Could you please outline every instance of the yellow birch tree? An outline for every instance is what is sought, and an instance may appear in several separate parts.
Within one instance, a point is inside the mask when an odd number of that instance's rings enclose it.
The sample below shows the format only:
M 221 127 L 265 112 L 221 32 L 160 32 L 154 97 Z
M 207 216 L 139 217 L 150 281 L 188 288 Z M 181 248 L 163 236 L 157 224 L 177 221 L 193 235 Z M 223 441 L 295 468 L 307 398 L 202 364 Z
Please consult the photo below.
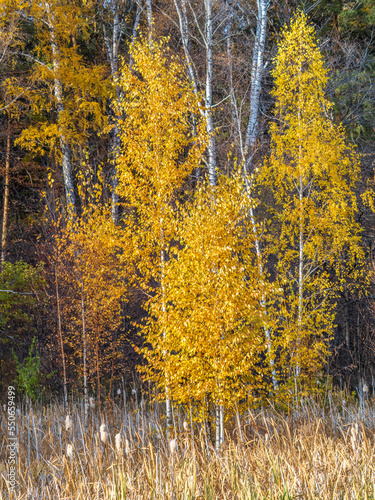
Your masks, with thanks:
M 162 310 L 166 308 L 164 296 L 165 267 L 169 252 L 175 233 L 175 215 L 183 195 L 183 185 L 193 170 L 201 165 L 207 142 L 207 136 L 200 112 L 200 104 L 191 84 L 186 79 L 183 66 L 170 54 L 165 40 L 155 41 L 142 37 L 132 45 L 130 51 L 133 62 L 131 69 L 124 63 L 117 83 L 121 90 L 120 113 L 123 117 L 119 124 L 121 132 L 121 146 L 117 161 L 118 185 L 118 194 L 122 200 L 123 211 L 134 215 L 132 224 L 132 242 L 137 261 L 139 282 L 147 296 L 154 294 L 155 285 L 160 286 Z M 171 408 L 167 381 L 166 386 L 167 428 L 171 423 Z
M 145 329 L 151 348 L 145 347 L 144 352 L 149 362 L 146 373 L 163 389 L 167 378 L 174 401 L 188 406 L 191 402 L 196 409 L 197 417 L 207 419 L 206 406 L 208 402 L 218 407 L 224 407 L 228 416 L 244 403 L 248 406 L 254 406 L 269 389 L 270 379 L 270 365 L 264 353 L 264 309 L 261 304 L 268 287 L 259 276 L 252 226 L 248 216 L 250 199 L 243 195 L 243 183 L 241 177 L 236 175 L 232 178 L 219 178 L 216 188 L 206 184 L 199 188 L 193 201 L 183 209 L 179 222 L 178 243 L 165 270 L 164 289 L 149 303 L 150 317 Z
M 283 289 L 283 299 L 278 301 L 274 313 L 278 320 L 278 339 L 282 354 L 280 361 L 285 378 L 291 375 L 308 377 L 321 366 L 327 351 L 327 342 L 333 332 L 335 314 L 336 294 L 348 272 L 357 272 L 359 263 L 363 257 L 360 245 L 360 225 L 356 222 L 357 206 L 355 188 L 359 179 L 359 160 L 353 148 L 345 143 L 345 135 L 342 127 L 334 125 L 329 117 L 330 104 L 324 93 L 328 78 L 321 54 L 316 42 L 313 27 L 309 25 L 306 16 L 299 13 L 292 21 L 290 27 L 284 30 L 273 70 L 275 106 L 275 119 L 271 126 L 271 155 L 264 165 L 259 178 L 264 200 L 268 200 L 268 253 L 270 262 L 276 262 L 275 271 L 277 279 Z

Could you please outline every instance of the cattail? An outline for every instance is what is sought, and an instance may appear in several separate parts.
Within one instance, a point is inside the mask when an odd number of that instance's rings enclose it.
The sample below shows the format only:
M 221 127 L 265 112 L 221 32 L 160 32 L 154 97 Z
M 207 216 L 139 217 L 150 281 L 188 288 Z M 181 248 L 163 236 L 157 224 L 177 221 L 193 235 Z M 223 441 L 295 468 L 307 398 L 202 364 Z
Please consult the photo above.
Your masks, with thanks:
M 125 451 L 128 456 L 131 452 L 130 444 L 127 438 L 125 440 Z
M 65 425 L 66 431 L 68 431 L 72 429 L 72 425 L 73 425 L 72 421 L 69 415 L 67 415 L 65 421 Z
M 185 431 L 189 431 L 189 425 L 187 421 L 184 421 L 183 423 L 183 427 Z
M 91 408 L 95 408 L 95 402 L 93 397 L 90 397 L 89 400 L 89 405 Z
M 357 439 L 359 427 L 358 429 L 358 423 L 356 422 L 351 428 L 351 443 L 353 451 L 356 452 L 357 450 Z
M 103 422 L 100 427 L 100 438 L 103 444 L 106 444 L 107 442 L 107 437 L 106 426 Z
M 175 453 L 176 451 L 177 453 L 178 446 L 177 439 L 171 439 L 169 445 L 171 454 Z
M 68 446 L 67 444 L 66 455 L 71 458 L 73 458 L 73 447 L 69 442 Z
M 120 453 L 122 449 L 122 438 L 121 433 L 117 433 L 115 437 L 115 443 L 116 451 Z

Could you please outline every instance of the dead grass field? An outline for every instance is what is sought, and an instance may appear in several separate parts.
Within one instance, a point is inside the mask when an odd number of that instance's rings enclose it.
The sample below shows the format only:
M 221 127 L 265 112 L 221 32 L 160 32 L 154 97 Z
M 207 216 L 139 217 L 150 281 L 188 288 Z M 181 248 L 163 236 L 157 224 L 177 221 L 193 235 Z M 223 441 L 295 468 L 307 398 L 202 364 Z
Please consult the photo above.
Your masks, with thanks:
M 16 432 L 19 445 L 16 470 L 17 494 L 10 493 L 7 458 L 8 448 L 6 412 L 1 407 L 0 476 L 0 499 L 47 500 L 112 499 L 116 500 L 181 499 L 231 500 L 270 499 L 375 499 L 375 402 L 370 400 L 358 405 L 336 395 L 328 398 L 324 406 L 311 400 L 304 400 L 292 413 L 284 414 L 268 409 L 247 412 L 234 421 L 231 431 L 227 433 L 225 445 L 217 452 L 198 424 L 188 428 L 182 413 L 175 410 L 175 426 L 171 438 L 177 437 L 178 448 L 173 451 L 165 436 L 161 405 L 141 403 L 118 403 L 109 405 L 105 411 L 90 407 L 88 421 L 84 426 L 84 408 L 81 402 L 72 402 L 69 411 L 72 427 L 66 429 L 66 415 L 59 403 L 53 402 L 46 406 L 26 405 L 19 406 L 16 413 Z

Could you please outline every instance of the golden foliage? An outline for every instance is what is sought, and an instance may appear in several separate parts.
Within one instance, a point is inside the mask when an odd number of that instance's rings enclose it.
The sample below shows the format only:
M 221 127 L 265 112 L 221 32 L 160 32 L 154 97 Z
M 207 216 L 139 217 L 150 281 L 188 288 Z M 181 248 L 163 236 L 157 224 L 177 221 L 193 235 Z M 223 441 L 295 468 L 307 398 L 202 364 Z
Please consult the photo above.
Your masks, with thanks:
M 179 198 L 179 191 L 187 177 L 194 169 L 200 166 L 206 144 L 206 136 L 199 112 L 199 103 L 190 84 L 184 76 L 184 69 L 168 51 L 165 40 L 158 42 L 142 38 L 131 47 L 133 65 L 131 69 L 123 63 L 118 83 L 123 93 L 119 111 L 123 118 L 120 123 L 121 131 L 121 151 L 117 160 L 119 182 L 118 191 L 123 200 L 124 205 L 130 208 L 135 215 L 133 229 L 133 239 L 140 257 L 139 264 L 140 271 L 145 280 L 153 279 L 159 281 L 162 271 L 162 263 L 161 252 L 165 252 L 174 233 L 174 220 Z M 196 134 L 193 133 L 193 121 L 196 125 Z
M 264 358 L 264 342 L 262 298 L 267 290 L 258 273 L 254 249 L 254 235 L 247 216 L 249 199 L 242 194 L 242 179 L 237 175 L 233 178 L 222 178 L 215 189 L 206 183 L 197 190 L 195 198 L 181 213 L 177 235 L 179 244 L 173 250 L 173 256 L 166 264 L 163 286 L 149 303 L 150 320 L 144 330 L 151 347 L 143 349 L 149 363 L 144 371 L 164 389 L 167 385 L 176 403 L 193 403 L 201 412 L 206 401 L 225 406 L 227 414 L 232 413 L 241 399 L 252 405 L 266 385 L 268 368 Z
M 360 244 L 360 227 L 356 221 L 357 205 L 355 190 L 359 177 L 359 161 L 354 149 L 346 144 L 342 127 L 334 125 L 326 113 L 331 106 L 324 94 L 327 76 L 321 53 L 315 42 L 314 31 L 303 14 L 299 14 L 283 34 L 273 72 L 275 83 L 273 94 L 276 100 L 275 109 L 275 120 L 271 126 L 271 156 L 265 163 L 259 178 L 259 184 L 269 195 L 268 215 L 271 221 L 267 231 L 267 251 L 271 261 L 276 262 L 277 280 L 283 289 L 283 297 L 274 309 L 274 315 L 279 317 L 278 332 L 285 341 L 284 354 L 281 358 L 281 368 L 287 377 L 291 372 L 308 374 L 321 366 L 326 350 L 327 341 L 333 332 L 337 292 L 343 284 L 349 273 L 359 273 L 363 254 Z

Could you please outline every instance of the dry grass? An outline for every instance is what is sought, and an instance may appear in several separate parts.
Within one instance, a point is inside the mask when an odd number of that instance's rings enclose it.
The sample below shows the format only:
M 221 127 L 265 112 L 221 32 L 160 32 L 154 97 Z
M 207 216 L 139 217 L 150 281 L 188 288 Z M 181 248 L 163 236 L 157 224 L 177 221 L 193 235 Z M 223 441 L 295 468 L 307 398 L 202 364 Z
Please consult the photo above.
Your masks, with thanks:
M 177 451 L 167 442 L 160 425 L 163 419 L 160 406 L 114 404 L 104 412 L 90 407 L 89 420 L 84 427 L 84 405 L 72 402 L 70 409 L 72 427 L 66 430 L 66 416 L 57 402 L 44 407 L 22 406 L 17 413 L 17 428 L 19 451 L 16 476 L 19 484 L 17 495 L 10 495 L 7 480 L 7 449 L 6 414 L 1 408 L 0 497 L 5 500 L 10 498 L 43 500 L 82 499 L 225 499 L 375 499 L 375 404 L 367 402 L 359 407 L 353 404 L 329 404 L 326 409 L 311 401 L 305 401 L 298 409 L 288 415 L 278 413 L 273 410 L 250 412 L 241 416 L 240 428 L 236 424 L 219 454 L 207 440 L 201 428 L 197 425 L 193 433 L 183 423 L 183 415 L 176 414 Z M 120 431 L 122 436 L 115 438 Z

